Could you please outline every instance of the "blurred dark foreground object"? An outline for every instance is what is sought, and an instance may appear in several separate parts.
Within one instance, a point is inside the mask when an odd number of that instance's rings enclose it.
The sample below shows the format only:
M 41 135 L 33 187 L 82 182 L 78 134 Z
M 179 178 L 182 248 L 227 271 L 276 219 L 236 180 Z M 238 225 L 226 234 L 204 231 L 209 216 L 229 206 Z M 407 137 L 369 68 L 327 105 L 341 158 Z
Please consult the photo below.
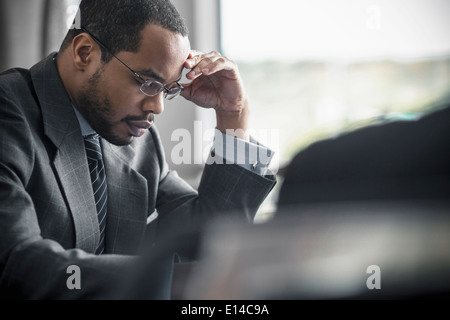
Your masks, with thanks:
M 203 258 L 194 269 L 181 299 L 230 300 L 329 299 L 450 299 L 450 202 L 438 201 L 421 201 L 395 202 L 354 202 L 299 206 L 292 212 L 285 212 L 288 218 L 261 225 L 245 226 L 217 223 L 203 238 Z
M 415 120 L 400 120 L 369 126 L 343 134 L 335 138 L 317 142 L 297 154 L 287 168 L 284 181 L 279 192 L 278 206 L 283 207 L 306 203 L 342 201 L 361 201 L 415 199 L 450 199 L 450 102 L 436 103 L 432 110 Z

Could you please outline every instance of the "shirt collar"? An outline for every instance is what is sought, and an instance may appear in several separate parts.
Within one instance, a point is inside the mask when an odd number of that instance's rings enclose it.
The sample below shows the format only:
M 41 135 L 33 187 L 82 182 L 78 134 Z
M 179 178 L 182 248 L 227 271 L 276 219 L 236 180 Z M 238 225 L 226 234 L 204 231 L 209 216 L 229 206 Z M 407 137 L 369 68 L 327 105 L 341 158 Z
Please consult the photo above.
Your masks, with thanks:
M 75 106 L 72 103 L 72 106 L 74 110 L 78 120 L 81 130 L 83 137 L 94 134 L 98 134 L 96 132 L 87 121 Z M 58 53 L 57 53 L 53 56 L 53 60 L 55 63 L 56 65 L 56 58 Z
M 81 130 L 83 137 L 94 134 L 96 134 L 96 132 L 95 131 L 83 116 L 76 107 L 72 105 L 75 112 L 80 125 Z

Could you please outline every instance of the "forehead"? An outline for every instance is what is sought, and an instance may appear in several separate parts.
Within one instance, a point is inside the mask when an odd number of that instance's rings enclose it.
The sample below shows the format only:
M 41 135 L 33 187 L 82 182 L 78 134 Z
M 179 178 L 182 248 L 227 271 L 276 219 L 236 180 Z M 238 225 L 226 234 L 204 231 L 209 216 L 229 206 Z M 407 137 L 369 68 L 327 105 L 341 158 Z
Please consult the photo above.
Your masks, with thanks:
M 135 66 L 137 72 L 141 71 L 143 76 L 154 77 L 158 76 L 162 79 L 156 79 L 167 83 L 178 79 L 190 51 L 190 44 L 188 38 L 154 24 L 150 24 L 143 29 L 141 36 L 141 42 L 138 52 L 133 54 L 133 66 Z

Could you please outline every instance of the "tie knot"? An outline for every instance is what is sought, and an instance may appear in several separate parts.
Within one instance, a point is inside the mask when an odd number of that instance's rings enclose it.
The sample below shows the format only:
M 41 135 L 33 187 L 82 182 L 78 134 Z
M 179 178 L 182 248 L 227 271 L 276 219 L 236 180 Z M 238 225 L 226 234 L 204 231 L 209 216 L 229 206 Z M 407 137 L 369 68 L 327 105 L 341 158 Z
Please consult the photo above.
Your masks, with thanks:
M 102 158 L 102 153 L 98 134 L 95 134 L 84 137 L 84 140 L 86 152 L 88 159 L 93 160 L 101 160 Z

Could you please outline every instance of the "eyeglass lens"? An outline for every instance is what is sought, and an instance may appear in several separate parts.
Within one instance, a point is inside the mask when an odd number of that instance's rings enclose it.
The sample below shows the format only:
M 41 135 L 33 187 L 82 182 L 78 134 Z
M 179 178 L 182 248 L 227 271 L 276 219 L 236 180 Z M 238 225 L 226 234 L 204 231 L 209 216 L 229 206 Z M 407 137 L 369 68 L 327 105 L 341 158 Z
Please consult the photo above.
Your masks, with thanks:
M 141 91 L 145 94 L 150 96 L 154 96 L 158 94 L 163 91 L 165 91 L 164 95 L 166 99 L 170 100 L 176 97 L 181 93 L 182 89 L 180 85 L 176 83 L 174 87 L 168 88 L 167 88 L 162 84 L 156 81 L 148 81 L 144 83 L 143 83 L 141 87 Z

